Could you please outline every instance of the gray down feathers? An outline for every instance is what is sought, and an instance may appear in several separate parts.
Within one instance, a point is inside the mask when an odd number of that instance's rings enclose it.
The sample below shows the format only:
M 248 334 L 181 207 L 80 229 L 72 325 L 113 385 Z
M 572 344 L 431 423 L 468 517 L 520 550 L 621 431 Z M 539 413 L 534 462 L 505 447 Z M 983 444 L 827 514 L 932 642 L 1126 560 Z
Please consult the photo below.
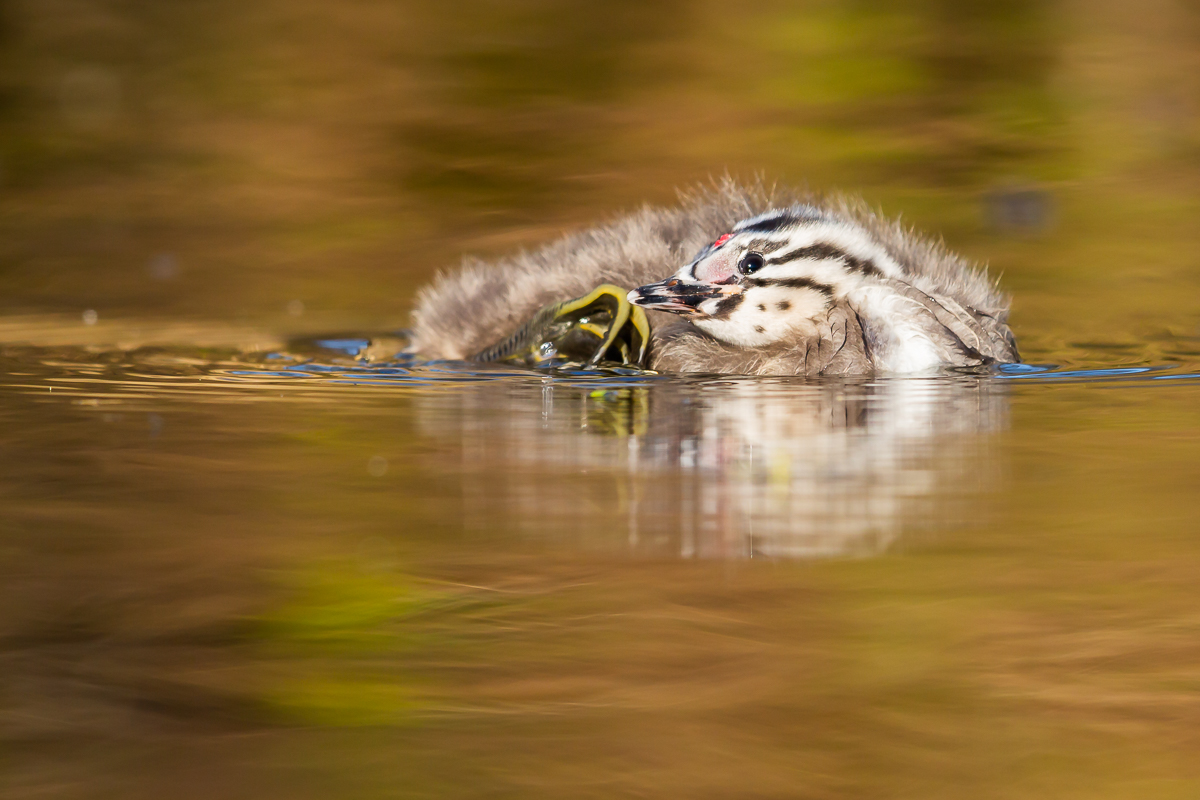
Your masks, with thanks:
M 418 293 L 409 351 L 428 359 L 466 360 L 517 330 L 536 310 L 550 303 L 580 296 L 603 282 L 631 288 L 666 278 L 708 244 L 742 220 L 772 209 L 806 202 L 833 216 L 855 222 L 883 245 L 904 270 L 907 285 L 896 287 L 930 306 L 930 326 L 948 330 L 990 360 L 1015 361 L 1018 357 L 1007 323 L 1008 300 L 983 270 L 896 222 L 877 216 L 861 200 L 843 197 L 823 198 L 797 191 L 769 189 L 727 181 L 685 196 L 677 209 L 646 208 L 610 223 L 566 236 L 533 252 L 523 252 L 492 264 L 470 259 L 456 272 L 442 274 Z M 871 328 L 852 309 L 837 303 L 813 329 L 790 343 L 750 349 L 719 342 L 674 315 L 651 311 L 650 367 L 659 371 L 778 375 L 861 374 L 873 372 Z M 947 335 L 947 364 L 969 365 L 982 363 L 980 359 L 964 356 Z

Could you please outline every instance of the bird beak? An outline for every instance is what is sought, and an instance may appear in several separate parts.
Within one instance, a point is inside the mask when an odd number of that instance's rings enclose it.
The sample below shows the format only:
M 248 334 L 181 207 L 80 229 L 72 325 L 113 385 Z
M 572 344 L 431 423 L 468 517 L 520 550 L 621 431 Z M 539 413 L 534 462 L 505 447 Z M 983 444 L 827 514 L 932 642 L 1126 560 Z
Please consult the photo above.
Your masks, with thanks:
M 631 304 L 648 309 L 681 314 L 687 316 L 707 316 L 698 306 L 703 302 L 710 299 L 725 297 L 740 292 L 742 288 L 735 284 L 719 285 L 681 280 L 675 276 L 662 281 L 642 286 L 630 292 L 627 298 Z

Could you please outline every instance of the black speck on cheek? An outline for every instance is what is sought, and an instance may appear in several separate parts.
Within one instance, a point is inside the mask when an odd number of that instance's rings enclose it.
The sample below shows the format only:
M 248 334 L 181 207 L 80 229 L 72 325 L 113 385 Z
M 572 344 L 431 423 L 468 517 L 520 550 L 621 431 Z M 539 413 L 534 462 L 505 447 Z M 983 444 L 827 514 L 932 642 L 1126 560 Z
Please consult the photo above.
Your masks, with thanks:
M 766 310 L 765 304 L 760 304 L 757 306 L 760 311 L 765 312 Z
M 761 334 L 765 332 L 765 328 L 761 326 L 755 326 L 755 330 L 756 332 Z
M 726 297 L 718 301 L 710 315 L 712 319 L 726 319 L 735 311 L 745 298 L 745 293 L 738 293 Z
M 790 301 L 784 300 L 778 302 L 777 306 L 778 310 L 783 311 L 789 310 L 791 306 Z

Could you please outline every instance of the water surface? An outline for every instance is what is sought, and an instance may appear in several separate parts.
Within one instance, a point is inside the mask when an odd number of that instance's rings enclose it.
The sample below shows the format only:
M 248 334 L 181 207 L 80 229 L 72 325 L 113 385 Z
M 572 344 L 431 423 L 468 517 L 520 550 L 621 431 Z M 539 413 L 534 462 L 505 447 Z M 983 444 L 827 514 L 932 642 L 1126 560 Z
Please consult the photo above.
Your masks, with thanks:
M 628 794 L 667 784 L 683 794 L 938 795 L 1002 772 L 1013 793 L 1067 782 L 1083 789 L 1139 786 L 1166 772 L 1188 780 L 1196 691 L 1197 429 L 1197 364 L 1018 366 L 983 374 L 824 380 L 529 371 L 377 358 L 390 347 L 344 336 L 276 342 L 269 350 L 7 346 L 4 352 L 4 607 L 8 794 L 151 796 L 155 794 L 475 796 L 483 785 L 501 795 Z

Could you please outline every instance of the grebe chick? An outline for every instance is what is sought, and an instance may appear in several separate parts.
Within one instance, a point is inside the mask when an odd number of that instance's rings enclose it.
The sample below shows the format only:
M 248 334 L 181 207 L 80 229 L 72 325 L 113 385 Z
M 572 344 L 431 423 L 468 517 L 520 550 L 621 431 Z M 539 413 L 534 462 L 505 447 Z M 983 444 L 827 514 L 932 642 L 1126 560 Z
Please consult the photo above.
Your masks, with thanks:
M 614 362 L 666 372 L 783 375 L 903 374 L 1019 361 L 1015 341 L 1007 323 L 1008 301 L 983 270 L 894 221 L 880 218 L 859 200 L 837 197 L 827 201 L 797 193 L 773 193 L 729 182 L 690 197 L 677 209 L 645 209 L 610 224 L 568 236 L 531 253 L 523 253 L 493 265 L 471 262 L 455 273 L 440 276 L 418 294 L 410 352 L 424 358 L 514 362 L 535 365 L 577 361 L 586 366 Z

